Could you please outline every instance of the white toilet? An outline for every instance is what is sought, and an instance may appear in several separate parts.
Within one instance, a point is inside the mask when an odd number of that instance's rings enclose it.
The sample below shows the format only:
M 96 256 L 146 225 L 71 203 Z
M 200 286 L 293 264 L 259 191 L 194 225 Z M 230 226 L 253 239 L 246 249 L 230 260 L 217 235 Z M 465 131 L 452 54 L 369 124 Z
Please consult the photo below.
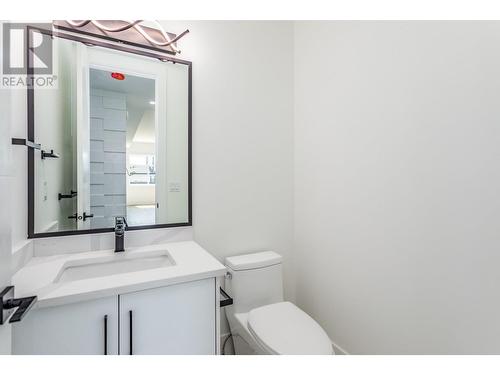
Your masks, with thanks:
M 292 303 L 283 301 L 282 272 L 282 257 L 277 253 L 270 251 L 229 257 L 225 261 L 229 273 L 226 279 L 225 288 L 234 301 L 233 305 L 226 307 L 226 313 L 233 338 L 236 354 L 323 354 L 330 355 L 334 353 L 330 339 L 320 325 L 308 315 Z

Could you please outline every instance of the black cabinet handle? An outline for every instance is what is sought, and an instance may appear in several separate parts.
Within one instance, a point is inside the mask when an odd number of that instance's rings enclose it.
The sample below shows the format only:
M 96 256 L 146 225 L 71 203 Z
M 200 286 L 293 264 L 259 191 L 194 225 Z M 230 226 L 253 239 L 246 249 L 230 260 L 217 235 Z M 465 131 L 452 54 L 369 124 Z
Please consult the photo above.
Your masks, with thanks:
M 133 355 L 133 313 L 131 309 L 129 312 L 129 322 L 130 338 L 129 336 L 130 344 L 130 355 Z
M 108 353 L 107 346 L 108 348 L 107 330 L 108 332 L 108 315 L 105 315 L 104 318 L 104 355 L 107 355 Z
M 67 217 L 69 219 L 74 219 L 75 221 L 78 220 L 78 216 L 77 213 L 76 213 L 72 215 Z
M 83 221 L 86 221 L 87 218 L 93 218 L 94 216 L 94 214 L 86 214 L 86 212 L 84 212 L 83 215 Z

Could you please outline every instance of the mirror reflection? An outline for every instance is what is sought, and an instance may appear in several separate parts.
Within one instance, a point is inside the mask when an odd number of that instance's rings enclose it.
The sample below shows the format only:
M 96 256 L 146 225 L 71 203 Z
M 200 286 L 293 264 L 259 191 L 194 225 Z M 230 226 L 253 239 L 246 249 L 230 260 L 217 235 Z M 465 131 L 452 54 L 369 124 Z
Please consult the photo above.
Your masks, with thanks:
M 91 47 L 65 39 L 56 39 L 58 87 L 50 90 L 34 89 L 34 135 L 46 153 L 44 158 L 35 153 L 34 168 L 34 198 L 35 233 L 112 228 L 116 216 L 125 216 L 129 226 L 148 226 L 162 224 L 184 224 L 189 222 L 189 66 L 98 47 Z
M 113 226 L 115 216 L 126 216 L 129 225 L 150 225 L 156 223 L 155 177 L 156 173 L 155 152 L 155 80 L 122 73 L 90 68 L 90 210 L 94 216 L 90 222 L 92 228 Z M 158 140 L 158 147 L 161 147 L 162 140 Z

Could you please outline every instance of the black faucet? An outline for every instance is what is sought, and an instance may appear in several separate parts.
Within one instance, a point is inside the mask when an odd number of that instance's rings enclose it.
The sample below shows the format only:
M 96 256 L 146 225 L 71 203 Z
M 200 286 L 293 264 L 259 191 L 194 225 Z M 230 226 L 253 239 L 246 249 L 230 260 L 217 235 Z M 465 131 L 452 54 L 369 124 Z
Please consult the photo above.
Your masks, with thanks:
M 115 253 L 124 251 L 124 243 L 125 231 L 128 227 L 125 217 L 121 216 L 117 216 L 119 217 L 115 217 Z

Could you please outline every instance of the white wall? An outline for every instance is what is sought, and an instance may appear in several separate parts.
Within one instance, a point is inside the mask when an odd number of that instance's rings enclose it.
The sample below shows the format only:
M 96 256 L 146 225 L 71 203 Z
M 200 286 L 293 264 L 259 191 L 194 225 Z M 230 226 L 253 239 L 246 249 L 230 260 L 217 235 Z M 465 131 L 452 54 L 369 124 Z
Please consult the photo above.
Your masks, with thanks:
M 263 249 L 271 249 L 285 255 L 285 287 L 287 296 L 293 298 L 293 285 L 291 281 L 290 257 L 292 245 L 293 183 L 292 167 L 293 143 L 293 24 L 289 22 L 234 22 L 216 21 L 182 22 L 163 22 L 167 29 L 177 33 L 188 27 L 191 32 L 179 43 L 182 50 L 180 57 L 193 61 L 193 219 L 195 240 L 222 261 L 226 256 Z
M 156 140 L 155 133 L 155 111 L 152 109 L 148 109 L 143 111 L 142 116 L 136 128 L 132 138 L 132 143 L 150 144 L 153 148 Z
M 156 184 L 157 188 L 166 187 L 166 201 L 162 202 L 158 199 L 160 206 L 157 212 L 157 219 L 170 223 L 187 222 L 189 217 L 188 202 L 188 138 L 188 131 L 189 87 L 188 83 L 189 79 L 188 66 L 179 64 L 167 64 L 167 124 L 166 131 L 157 131 L 158 137 L 157 147 L 167 149 L 163 151 L 157 150 L 157 167 Z M 162 203 L 166 206 L 166 210 L 162 208 Z M 158 188 L 157 197 L 161 194 Z M 161 157 L 166 150 L 166 156 Z
M 0 89 L 0 113 L 2 113 L 2 121 L 0 121 L 0 221 L 0 291 L 10 284 L 12 271 L 11 266 L 11 216 L 12 208 L 11 204 L 13 175 L 10 132 L 12 95 L 10 91 L 4 89 Z M 0 325 L 0 355 L 11 353 L 11 324 Z M 3 24 L 0 22 L 0 40 L 2 40 Z M 0 58 L 4 57 L 0 48 Z
M 35 129 L 35 136 L 36 142 L 41 144 L 43 150 L 47 152 L 51 150 L 60 155 L 59 159 L 47 158 L 42 160 L 38 151 L 35 155 L 35 232 L 41 232 L 74 229 L 74 224 L 66 217 L 74 213 L 75 200 L 69 199 L 58 200 L 58 193 L 69 194 L 72 189 L 76 190 L 72 183 L 73 150 L 72 143 L 72 127 L 75 120 L 73 111 L 75 103 L 75 60 L 76 56 L 75 43 L 66 42 L 58 44 L 57 53 L 58 63 L 54 65 L 54 71 L 58 76 L 58 89 L 35 90 L 35 121 L 37 125 Z
M 498 295 L 500 254 L 498 247 L 500 236 L 500 146 L 498 91 L 500 84 L 500 22 L 298 22 L 295 27 L 295 227 L 296 293 L 298 304 L 318 320 L 336 343 L 351 353 L 455 353 L 500 353 L 500 302 Z
M 25 244 L 27 240 L 27 154 L 26 147 L 18 146 L 11 147 L 14 172 L 11 188 L 14 193 L 11 195 L 12 213 L 12 241 L 13 251 Z M 12 96 L 10 116 L 11 120 L 10 132 L 13 138 L 27 138 L 27 97 L 26 90 L 20 89 L 16 89 L 11 92 Z

